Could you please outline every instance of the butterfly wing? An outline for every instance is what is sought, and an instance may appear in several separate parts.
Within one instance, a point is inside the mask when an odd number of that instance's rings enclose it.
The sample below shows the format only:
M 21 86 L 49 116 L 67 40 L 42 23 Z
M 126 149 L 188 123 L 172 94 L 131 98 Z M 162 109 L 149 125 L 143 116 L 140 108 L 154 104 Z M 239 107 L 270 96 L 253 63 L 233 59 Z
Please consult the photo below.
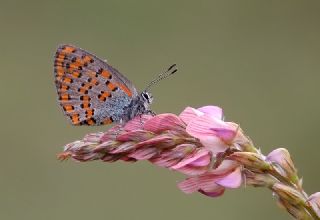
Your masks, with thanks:
M 92 54 L 84 50 L 71 45 L 62 45 L 58 47 L 55 57 L 54 64 L 55 82 L 59 99 L 59 103 L 65 114 L 70 120 L 73 125 L 92 125 L 109 124 L 115 121 L 119 121 L 123 108 L 130 104 L 131 100 L 138 96 L 136 89 L 130 81 L 118 71 L 104 61 Z

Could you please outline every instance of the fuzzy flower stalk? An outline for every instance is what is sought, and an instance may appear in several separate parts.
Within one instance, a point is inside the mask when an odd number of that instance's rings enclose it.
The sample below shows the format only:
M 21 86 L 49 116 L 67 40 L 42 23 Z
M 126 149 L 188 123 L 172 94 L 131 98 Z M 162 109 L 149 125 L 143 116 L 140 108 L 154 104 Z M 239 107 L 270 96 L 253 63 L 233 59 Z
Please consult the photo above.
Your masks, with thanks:
M 222 108 L 214 106 L 206 106 L 196 109 L 188 107 L 178 116 L 170 113 L 153 116 L 149 115 L 139 116 L 123 125 L 116 125 L 107 131 L 85 135 L 83 139 L 66 145 L 63 152 L 58 155 L 59 159 L 64 160 L 70 157 L 77 161 L 84 162 L 98 160 L 105 162 L 114 162 L 120 160 L 130 162 L 134 162 L 142 160 L 147 160 L 156 165 L 186 174 L 186 178 L 177 185 L 183 192 L 189 194 L 198 192 L 210 197 L 222 196 L 226 189 L 232 189 L 250 185 L 257 187 L 267 187 L 273 192 L 279 204 L 283 207 L 296 219 L 320 219 L 320 191 L 309 196 L 303 191 L 301 179 L 297 176 L 297 171 L 288 151 L 284 148 L 275 149 L 267 155 L 263 155 L 254 145 L 252 141 L 244 133 L 238 124 L 224 120 Z

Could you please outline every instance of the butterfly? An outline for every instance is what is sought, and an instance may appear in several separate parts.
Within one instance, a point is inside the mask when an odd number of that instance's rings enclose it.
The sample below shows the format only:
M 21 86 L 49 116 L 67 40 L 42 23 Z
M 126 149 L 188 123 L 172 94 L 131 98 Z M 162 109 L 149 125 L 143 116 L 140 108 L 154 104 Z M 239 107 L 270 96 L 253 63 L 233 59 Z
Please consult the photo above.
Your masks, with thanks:
M 58 97 L 58 101 L 64 113 L 73 125 L 104 125 L 114 123 L 119 123 L 126 122 L 139 115 L 152 113 L 150 108 L 153 98 L 151 94 L 148 90 L 154 84 L 177 71 L 176 64 L 171 65 L 165 72 L 160 74 L 155 80 L 151 81 L 147 87 L 143 92 L 139 93 L 133 84 L 123 75 L 105 61 L 90 53 L 80 48 L 70 45 L 60 45 L 56 52 L 54 60 L 54 67 L 55 81 Z

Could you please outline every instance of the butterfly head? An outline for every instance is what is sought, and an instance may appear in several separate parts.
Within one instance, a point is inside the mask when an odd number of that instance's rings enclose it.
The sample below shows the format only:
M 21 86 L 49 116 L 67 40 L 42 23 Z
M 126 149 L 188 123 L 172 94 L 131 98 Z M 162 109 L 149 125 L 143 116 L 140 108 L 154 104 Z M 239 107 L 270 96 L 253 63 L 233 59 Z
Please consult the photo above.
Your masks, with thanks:
M 144 109 L 140 112 L 146 113 L 144 112 L 152 112 L 150 109 L 150 105 L 152 104 L 153 98 L 152 94 L 149 91 L 152 86 L 156 84 L 163 79 L 167 78 L 168 76 L 172 75 L 177 71 L 176 64 L 173 64 L 164 72 L 158 75 L 158 77 L 156 78 L 148 84 L 147 88 L 141 93 L 138 99 L 141 107 L 140 108 Z

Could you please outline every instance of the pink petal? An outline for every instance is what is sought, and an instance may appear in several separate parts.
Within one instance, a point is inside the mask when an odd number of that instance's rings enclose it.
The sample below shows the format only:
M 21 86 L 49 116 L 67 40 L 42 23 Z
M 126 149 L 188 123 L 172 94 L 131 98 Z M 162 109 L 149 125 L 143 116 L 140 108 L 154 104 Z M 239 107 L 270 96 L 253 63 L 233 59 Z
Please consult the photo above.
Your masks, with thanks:
M 290 156 L 290 154 L 287 149 L 283 148 L 278 148 L 269 153 L 267 157 L 266 156 L 267 161 L 270 161 L 278 165 L 277 168 L 281 174 L 285 176 L 289 176 L 289 178 L 297 181 L 298 179 L 297 175 L 297 171 L 292 160 Z
M 91 133 L 86 135 L 83 139 L 84 142 L 100 142 L 101 138 L 104 134 L 103 132 L 98 132 L 96 133 Z
M 121 159 L 121 155 L 116 155 L 118 154 L 114 155 L 110 155 L 108 154 L 101 158 L 102 161 L 107 162 L 114 162 L 120 159 Z
M 216 185 L 216 188 L 214 188 L 209 191 L 205 191 L 200 189 L 199 192 L 207 196 L 212 197 L 216 197 L 220 196 L 224 194 L 225 188 L 218 185 Z
M 184 193 L 189 194 L 195 192 L 199 190 L 199 187 L 197 179 L 195 178 L 189 177 L 191 178 L 188 178 L 183 181 L 182 181 L 179 183 L 178 184 L 179 189 L 183 191 Z
M 185 174 L 189 176 L 195 176 L 206 173 L 208 169 L 207 167 L 198 167 L 190 165 L 187 165 L 182 167 L 178 169 L 175 170 L 181 173 Z
M 198 110 L 191 107 L 186 107 L 188 108 L 185 108 L 183 112 L 179 115 L 180 118 L 184 123 L 189 124 L 191 120 L 192 120 L 197 117 L 203 115 L 204 113 Z
M 219 170 L 217 169 L 211 170 L 203 174 L 198 176 L 197 178 L 200 189 L 204 190 L 205 191 L 211 191 L 212 189 L 218 187 L 215 185 L 220 184 L 218 185 L 225 187 L 221 184 L 218 182 L 227 177 L 234 172 L 234 170 L 233 163 L 227 163 L 224 168 L 224 169 Z
M 116 125 L 106 131 L 101 138 L 101 142 L 107 141 L 110 140 L 114 140 L 117 135 L 118 133 L 119 135 L 119 132 L 123 130 L 123 125 L 119 124 Z
M 211 162 L 211 154 L 209 151 L 208 153 L 197 159 L 190 163 L 190 165 L 197 167 L 202 167 L 206 166 L 205 167 L 209 165 Z
M 177 164 L 174 166 L 170 168 L 174 169 L 178 169 L 191 163 L 196 162 L 195 164 L 199 163 L 200 164 L 204 164 L 205 166 L 209 164 L 210 162 L 210 154 L 206 149 L 205 151 L 204 149 L 199 151 L 195 154 L 191 156 L 193 157 L 188 157 Z M 209 157 L 209 158 L 207 157 L 208 155 Z
M 222 121 L 223 117 L 223 111 L 220 107 L 216 106 L 203 106 L 203 107 L 196 109 L 199 111 L 209 115 L 214 118 L 221 119 Z
M 126 123 L 123 129 L 127 131 L 138 130 L 143 130 L 144 128 L 144 124 L 149 120 L 153 118 L 153 116 L 151 115 L 146 114 L 144 115 L 139 115 L 134 118 Z
M 167 130 L 178 130 L 184 132 L 185 130 L 185 125 L 181 119 L 177 116 L 173 114 L 167 113 L 168 114 L 163 114 L 157 115 L 149 120 L 146 121 L 144 125 L 144 129 L 152 132 L 157 133 L 157 134 Z
M 215 182 L 218 184 L 225 187 L 230 188 L 239 188 L 241 186 L 242 182 L 242 176 L 241 169 L 242 168 L 238 167 L 233 172 L 228 175 L 217 181 Z
M 232 130 L 236 131 L 236 136 L 235 136 L 233 141 L 231 142 L 242 143 L 249 143 L 251 142 L 249 138 L 245 135 L 239 125 L 233 122 L 226 122 L 227 126 Z
M 75 151 L 82 148 L 82 147 L 87 145 L 87 143 L 83 141 L 75 141 L 73 142 L 68 144 L 64 146 L 64 151 Z
M 125 132 L 124 133 L 117 136 L 116 139 L 118 141 L 124 142 L 127 141 L 134 141 L 138 142 L 147 140 L 155 135 L 154 134 L 154 133 L 148 131 L 142 130 L 137 130 L 133 131 Z
M 234 171 L 239 165 L 237 162 L 229 160 L 225 160 L 215 169 L 213 169 L 208 172 L 209 175 L 213 175 L 221 177 L 228 175 Z
M 195 145 L 191 144 L 181 144 L 171 149 L 162 151 L 160 155 L 157 157 L 150 159 L 150 162 L 162 167 L 166 167 L 168 168 L 173 166 L 179 162 L 187 155 L 192 153 L 195 151 L 196 147 Z
M 145 141 L 140 142 L 135 145 L 136 148 L 143 147 L 153 147 L 156 145 L 158 145 L 162 147 L 162 148 L 171 147 L 179 143 L 176 142 L 179 141 L 177 138 L 175 139 L 176 136 L 169 134 L 160 134 L 162 135 L 158 135 Z M 182 141 L 181 139 L 180 141 Z
M 159 150 L 160 149 L 152 148 L 142 148 L 140 149 L 139 149 L 128 155 L 128 157 L 133 158 L 137 160 L 147 160 L 154 156 L 154 155 L 158 154 Z
M 220 178 L 221 178 L 220 176 L 212 174 L 208 172 L 203 174 L 198 177 L 198 182 L 199 188 L 205 191 L 211 191 L 211 190 L 216 188 L 217 186 L 216 181 Z
M 190 177 L 183 181 L 178 184 L 178 187 L 184 192 L 189 194 L 194 192 L 198 191 L 206 195 L 214 197 L 217 196 L 222 195 L 224 191 L 224 186 L 231 188 L 235 188 L 241 186 L 241 180 L 239 186 L 239 179 L 237 178 L 240 170 L 240 168 L 235 168 L 236 163 L 229 161 L 222 164 L 220 168 L 207 172 L 198 176 Z M 240 181 L 241 179 L 241 172 L 240 174 Z
M 289 157 L 290 160 L 290 155 L 288 151 L 286 149 L 282 148 L 278 148 L 274 150 L 269 153 L 266 159 L 269 161 L 274 162 L 280 164 L 284 163 L 283 162 L 283 161 L 287 161 Z
M 320 218 L 320 192 L 317 192 L 313 194 L 308 198 L 308 201 L 311 206 L 315 211 Z
M 215 134 L 218 137 L 228 143 L 232 141 L 235 137 L 236 135 L 236 131 L 228 129 L 222 128 L 211 128 L 211 129 Z
M 204 136 L 201 138 L 199 138 L 201 143 L 205 146 L 206 149 L 210 151 L 213 155 L 216 155 L 218 153 L 223 152 L 230 147 L 219 138 L 215 136 Z
M 202 174 L 206 172 L 211 162 L 211 153 L 204 149 L 202 149 L 197 152 L 189 155 L 191 156 L 187 156 L 182 160 L 178 163 L 171 167 L 171 169 L 175 170 L 190 176 Z
M 94 150 L 92 151 L 95 153 L 103 153 L 107 151 L 111 150 L 117 147 L 118 146 L 115 141 L 111 140 L 106 140 L 108 141 L 103 142 L 100 144 L 95 146 Z
M 168 157 L 158 157 L 154 158 L 151 158 L 149 161 L 154 164 L 161 167 L 165 167 L 167 168 L 172 166 L 178 163 L 180 159 L 177 159 L 173 158 L 175 159 Z
M 133 142 L 125 142 L 121 144 L 120 145 L 113 148 L 112 150 L 111 146 L 108 151 L 108 153 L 113 154 L 118 154 L 122 153 L 129 152 L 136 149 L 135 143 Z
M 215 118 L 213 118 L 207 115 L 202 115 L 204 116 L 198 116 L 196 120 L 192 120 L 187 126 L 186 131 L 191 135 L 195 137 L 201 139 L 199 140 L 204 139 L 210 136 L 213 136 L 217 137 L 223 141 L 223 142 L 228 143 L 232 141 L 232 140 L 236 135 L 236 130 L 234 127 L 223 121 Z M 234 135 L 229 135 L 232 134 Z
M 166 150 L 168 151 L 163 151 L 161 154 L 162 157 L 165 157 L 177 159 L 182 159 L 186 157 L 186 155 L 193 153 L 196 150 L 197 146 L 193 144 L 181 144 L 179 145 L 178 145 L 172 149 Z

